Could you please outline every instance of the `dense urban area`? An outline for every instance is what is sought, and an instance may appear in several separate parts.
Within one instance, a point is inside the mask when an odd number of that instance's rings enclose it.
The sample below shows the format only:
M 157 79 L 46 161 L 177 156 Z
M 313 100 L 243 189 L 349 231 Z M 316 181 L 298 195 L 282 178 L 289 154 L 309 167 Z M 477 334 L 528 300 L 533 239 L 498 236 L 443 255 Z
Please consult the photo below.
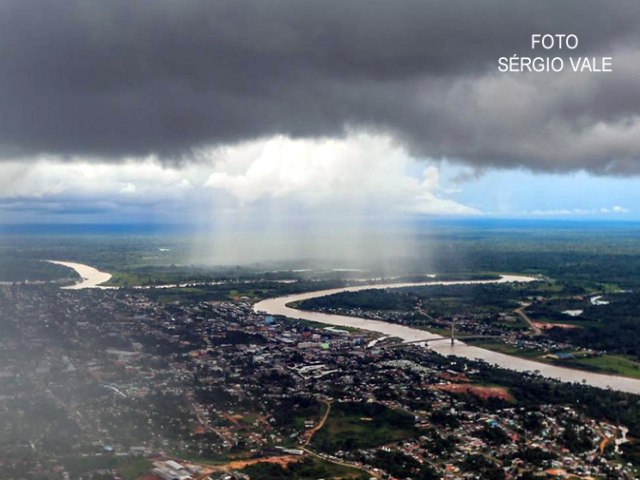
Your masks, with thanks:
M 254 314 L 247 297 L 225 302 L 156 302 L 143 293 L 129 290 L 94 290 L 66 291 L 50 286 L 11 285 L 2 287 L 2 429 L 3 471 L 11 478 L 91 479 L 118 478 L 168 479 L 173 478 L 478 478 L 534 478 L 539 471 L 554 476 L 572 475 L 633 479 L 632 468 L 623 457 L 629 427 L 605 416 L 592 416 L 578 405 L 562 402 L 552 394 L 535 402 L 517 392 L 523 388 L 558 388 L 532 376 L 514 389 L 507 377 L 502 385 L 488 366 L 436 355 L 418 346 L 400 346 L 390 338 L 379 342 L 369 334 Z

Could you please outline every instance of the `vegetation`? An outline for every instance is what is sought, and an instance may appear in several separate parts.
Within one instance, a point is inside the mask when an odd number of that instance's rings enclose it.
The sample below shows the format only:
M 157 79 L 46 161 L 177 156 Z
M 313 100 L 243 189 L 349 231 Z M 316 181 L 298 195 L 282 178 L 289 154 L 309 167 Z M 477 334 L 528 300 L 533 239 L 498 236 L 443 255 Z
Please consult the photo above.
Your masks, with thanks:
M 388 451 L 378 450 L 370 461 L 372 465 L 383 470 L 396 478 L 410 478 L 416 480 L 433 480 L 440 479 L 440 475 L 428 464 L 421 464 L 413 458 L 397 450 Z
M 71 457 L 64 459 L 65 466 L 73 478 L 81 477 L 84 474 L 99 470 L 112 470 L 118 473 L 126 480 L 134 480 L 151 468 L 151 462 L 142 457 L 137 456 L 127 457 L 117 457 L 113 455 L 104 454 L 84 457 Z
M 476 375 L 476 381 L 486 384 L 501 385 L 507 388 L 517 400 L 519 406 L 534 409 L 542 403 L 569 405 L 574 405 L 588 416 L 598 419 L 604 419 L 612 423 L 620 423 L 628 427 L 632 436 L 640 436 L 640 396 L 611 390 L 604 390 L 591 387 L 586 385 L 555 382 L 535 375 L 528 375 L 504 369 L 489 366 L 483 363 L 477 364 L 470 362 L 481 367 Z M 498 408 L 503 407 L 508 404 L 496 402 L 494 407 Z
M 323 411 L 322 404 L 315 399 L 303 396 L 293 395 L 282 399 L 271 409 L 274 413 L 274 425 L 280 428 L 289 428 L 299 431 L 303 430 L 305 421 L 310 420 L 315 420 L 319 419 Z
M 65 267 L 36 259 L 26 258 L 18 258 L 7 255 L 0 255 L 0 281 L 5 282 L 44 281 L 54 281 L 59 280 L 71 283 L 74 281 L 79 280 L 79 276 L 72 270 Z
M 535 299 L 526 312 L 534 321 L 574 325 L 579 328 L 554 328 L 546 332 L 553 341 L 607 353 L 593 358 L 565 359 L 562 364 L 606 373 L 639 376 L 640 344 L 636 340 L 640 334 L 640 278 L 636 275 L 640 268 L 640 225 L 636 224 L 573 224 L 512 222 L 508 223 L 481 222 L 470 226 L 462 224 L 443 224 L 420 233 L 417 254 L 395 263 L 395 271 L 385 271 L 373 262 L 359 276 L 399 275 L 398 281 L 425 280 L 424 273 L 438 273 L 438 279 L 476 279 L 495 278 L 495 272 L 513 272 L 542 275 L 552 280 L 526 285 L 435 286 L 383 291 L 366 291 L 309 300 L 300 304 L 303 309 L 336 308 L 400 312 L 399 321 L 423 328 L 445 328 L 431 319 L 444 319 L 472 311 L 490 326 L 516 330 L 527 329 L 521 318 L 506 322 L 499 314 L 511 311 L 523 300 Z M 113 274 L 112 284 L 121 286 L 193 283 L 187 289 L 149 289 L 148 296 L 163 302 L 262 298 L 344 285 L 350 274 L 317 270 L 309 272 L 293 271 L 291 264 L 270 264 L 246 266 L 193 266 L 192 241 L 187 236 L 142 234 L 126 235 L 114 228 L 107 234 L 75 235 L 72 227 L 52 235 L 39 235 L 37 229 L 22 229 L 20 234 L 5 233 L 0 240 L 0 281 L 74 281 L 78 277 L 71 269 L 41 261 L 45 259 L 72 260 L 90 264 Z M 608 305 L 593 305 L 589 299 L 596 295 L 604 295 Z M 565 310 L 583 310 L 582 315 L 574 317 L 564 314 Z M 292 283 L 280 283 L 284 279 L 296 280 Z M 530 352 L 511 352 L 527 356 Z
M 357 449 L 375 447 L 415 435 L 414 420 L 411 415 L 390 409 L 378 403 L 352 402 L 334 403 L 329 416 L 323 428 L 318 431 L 312 440 L 312 447 L 324 452 L 351 451 Z
M 640 378 L 640 363 L 631 358 L 620 355 L 613 355 L 605 354 L 593 356 L 584 356 L 577 355 L 572 358 L 560 359 L 549 358 L 544 351 L 532 349 L 523 349 L 497 341 L 482 339 L 470 339 L 465 342 L 479 347 L 522 358 L 534 360 L 538 362 L 551 364 L 599 373 L 623 376 L 634 378 Z
M 289 464 L 286 468 L 276 463 L 257 463 L 246 467 L 240 471 L 248 476 L 253 480 L 315 480 L 320 478 L 333 479 L 365 480 L 370 477 L 362 471 L 331 463 L 313 457 L 307 458 L 300 462 Z
M 486 425 L 479 431 L 479 437 L 484 439 L 490 444 L 496 446 L 503 445 L 509 442 L 509 438 L 505 431 L 501 428 L 497 426 L 490 425 Z
M 504 472 L 501 467 L 486 457 L 478 454 L 476 455 L 469 455 L 464 459 L 463 466 L 464 470 L 480 475 L 480 478 L 491 480 L 502 480 L 506 478 Z
M 620 355 L 606 355 L 584 358 L 577 358 L 554 362 L 564 366 L 592 371 L 600 373 L 610 374 L 630 377 L 635 378 L 640 378 L 640 362 Z
M 583 328 L 567 329 L 554 328 L 548 333 L 557 341 L 569 342 L 583 347 L 631 356 L 636 360 L 640 360 L 640 345 L 637 341 L 640 331 L 640 319 L 638 315 L 640 308 L 640 293 L 630 292 L 607 295 L 607 301 L 611 302 L 606 305 L 597 305 L 586 308 L 583 314 L 579 317 Z
M 524 298 L 529 292 L 514 288 L 510 285 L 481 284 L 477 285 L 442 285 L 407 287 L 399 289 L 379 290 L 372 289 L 358 292 L 342 293 L 307 300 L 300 303 L 299 308 L 311 310 L 339 308 L 344 309 L 357 309 L 375 311 L 383 310 L 411 312 L 419 306 L 431 317 L 450 317 L 463 314 L 472 309 L 477 313 L 481 312 L 497 314 L 501 311 L 514 309 L 519 305 L 517 300 Z
M 344 309 L 350 309 L 355 308 L 371 310 L 412 310 L 415 306 L 415 298 L 409 295 L 395 293 L 394 291 L 384 290 L 373 289 L 357 292 L 343 292 L 328 296 L 314 298 L 300 302 L 298 308 L 306 310 L 316 310 L 324 308 L 331 308 L 338 307 Z

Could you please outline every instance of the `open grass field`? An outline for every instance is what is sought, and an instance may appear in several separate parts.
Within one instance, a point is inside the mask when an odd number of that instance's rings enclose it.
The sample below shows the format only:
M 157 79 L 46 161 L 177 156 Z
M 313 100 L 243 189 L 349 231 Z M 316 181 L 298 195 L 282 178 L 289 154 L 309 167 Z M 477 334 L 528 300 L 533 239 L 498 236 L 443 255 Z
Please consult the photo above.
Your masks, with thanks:
M 408 438 L 416 433 L 413 417 L 405 413 L 392 410 L 382 405 L 360 402 L 351 402 L 347 403 L 334 403 L 330 414 L 323 428 L 316 433 L 310 446 L 320 451 L 333 452 L 340 450 L 349 450 L 361 448 L 368 448 L 382 445 Z
M 125 480 L 134 480 L 151 468 L 151 462 L 141 457 L 116 457 L 112 455 L 96 455 L 85 457 L 71 457 L 66 459 L 64 463 L 70 474 L 75 478 L 85 473 L 100 469 L 113 469 L 119 473 Z
M 635 378 L 640 378 L 640 363 L 621 355 L 601 355 L 603 356 L 588 358 L 581 358 L 558 362 L 556 363 L 567 366 L 597 372 L 625 376 Z
M 475 346 L 522 358 L 531 359 L 540 362 L 568 367 L 593 372 L 617 375 L 635 378 L 640 378 L 640 364 L 627 356 L 607 354 L 595 357 L 570 359 L 566 360 L 553 360 L 544 357 L 544 353 L 536 350 L 523 350 L 500 342 L 478 341 L 468 341 Z
M 316 457 L 298 457 L 299 461 L 285 465 L 284 466 L 276 462 L 269 462 L 255 463 L 244 468 L 240 471 L 250 476 L 251 480 L 316 480 L 321 478 L 335 480 L 366 480 L 370 476 L 360 470 L 322 460 Z
M 533 359 L 538 360 L 544 353 L 537 350 L 525 350 L 497 341 L 493 341 L 481 339 L 472 339 L 470 340 L 466 340 L 465 343 L 482 348 L 522 358 Z

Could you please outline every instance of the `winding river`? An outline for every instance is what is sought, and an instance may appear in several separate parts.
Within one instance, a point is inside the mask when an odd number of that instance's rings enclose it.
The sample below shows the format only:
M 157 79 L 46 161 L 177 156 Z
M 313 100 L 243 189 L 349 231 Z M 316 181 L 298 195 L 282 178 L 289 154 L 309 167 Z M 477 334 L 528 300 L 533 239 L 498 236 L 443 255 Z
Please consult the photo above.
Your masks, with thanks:
M 397 337 L 409 342 L 429 341 L 428 348 L 443 355 L 454 355 L 473 360 L 480 359 L 507 369 L 524 372 L 536 372 L 545 377 L 567 382 L 585 383 L 596 387 L 640 394 L 640 380 L 626 377 L 588 372 L 536 362 L 465 344 L 457 340 L 453 346 L 445 337 L 415 328 L 381 321 L 348 316 L 301 310 L 286 306 L 291 303 L 343 292 L 354 292 L 372 289 L 381 289 L 436 285 L 482 284 L 494 283 L 527 282 L 538 280 L 532 277 L 504 275 L 498 280 L 458 281 L 432 281 L 409 283 L 395 283 L 362 285 L 302 293 L 263 300 L 254 305 L 254 311 L 274 315 L 282 315 L 292 318 L 313 321 L 336 326 L 352 327 L 375 332 L 388 336 Z
M 81 276 L 81 281 L 73 285 L 61 287 L 61 288 L 66 289 L 73 290 L 89 288 L 101 288 L 103 289 L 111 287 L 100 286 L 111 279 L 112 275 L 109 273 L 100 271 L 93 267 L 83 264 L 65 261 L 47 260 L 50 264 L 51 263 L 67 267 L 72 269 Z
M 488 284 L 497 283 L 528 282 L 539 280 L 533 277 L 510 275 L 503 275 L 500 279 L 492 280 L 458 281 L 433 281 L 401 283 L 370 284 L 323 290 L 266 299 L 255 304 L 254 311 L 274 315 L 283 315 L 290 318 L 314 321 L 336 326 L 346 326 L 376 332 L 386 336 L 397 337 L 409 342 L 425 342 L 430 349 L 443 355 L 454 355 L 470 359 L 480 359 L 507 369 L 525 372 L 537 372 L 546 377 L 568 382 L 586 383 L 592 386 L 640 394 L 640 380 L 612 375 L 599 374 L 545 364 L 512 356 L 465 344 L 457 340 L 453 346 L 445 337 L 418 329 L 386 322 L 355 317 L 300 310 L 286 306 L 290 303 L 329 295 L 342 292 L 354 292 L 372 289 L 382 289 L 434 285 Z M 50 262 L 73 269 L 79 274 L 82 280 L 76 284 L 61 288 L 70 289 L 99 288 L 103 289 L 114 288 L 100 285 L 111 279 L 111 274 L 100 271 L 88 265 L 73 262 L 49 260 Z

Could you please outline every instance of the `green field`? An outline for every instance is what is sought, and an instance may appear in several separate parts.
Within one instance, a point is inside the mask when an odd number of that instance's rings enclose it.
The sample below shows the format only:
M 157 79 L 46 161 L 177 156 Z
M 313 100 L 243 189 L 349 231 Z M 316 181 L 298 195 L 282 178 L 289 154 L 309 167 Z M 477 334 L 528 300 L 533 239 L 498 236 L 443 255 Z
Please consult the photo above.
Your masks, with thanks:
M 524 350 L 498 341 L 494 341 L 478 339 L 472 339 L 465 342 L 471 345 L 505 354 L 538 361 L 544 353 L 536 350 Z
M 360 470 L 328 462 L 314 457 L 306 458 L 301 462 L 290 464 L 286 469 L 279 465 L 268 463 L 260 463 L 244 468 L 241 472 L 249 475 L 252 480 L 315 480 L 319 479 L 346 480 L 366 480 L 371 476 Z
M 555 363 L 565 366 L 603 373 L 625 376 L 640 379 L 640 363 L 621 355 L 603 355 L 598 357 L 586 358 L 582 358 L 564 361 Z
M 151 468 L 151 462 L 141 457 L 116 457 L 112 455 L 96 455 L 87 457 L 70 457 L 64 460 L 64 464 L 71 475 L 75 478 L 92 471 L 103 469 L 112 469 L 116 471 L 126 480 L 134 480 Z
M 469 343 L 482 348 L 522 358 L 533 360 L 544 363 L 568 367 L 592 372 L 617 375 L 635 378 L 640 378 L 640 363 L 621 355 L 603 355 L 594 357 L 570 359 L 566 360 L 554 360 L 546 358 L 542 352 L 534 350 L 523 350 L 500 342 L 478 341 L 473 340 L 468 342 Z
M 323 428 L 316 433 L 311 444 L 314 449 L 327 452 L 345 451 L 362 448 L 370 448 L 398 441 L 412 436 L 416 434 L 413 417 L 406 413 L 392 410 L 380 404 L 359 402 L 349 402 L 347 403 L 334 403 L 330 414 Z

